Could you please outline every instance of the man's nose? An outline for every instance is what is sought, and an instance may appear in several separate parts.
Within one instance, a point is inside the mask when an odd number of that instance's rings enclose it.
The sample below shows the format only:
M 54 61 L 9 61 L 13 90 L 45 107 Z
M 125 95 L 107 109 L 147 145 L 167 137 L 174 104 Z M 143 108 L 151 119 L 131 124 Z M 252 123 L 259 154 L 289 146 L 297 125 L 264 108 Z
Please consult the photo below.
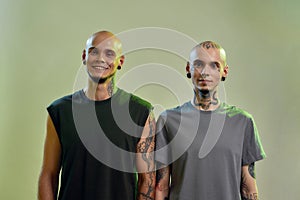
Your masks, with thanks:
M 208 67 L 206 63 L 201 69 L 200 73 L 201 75 L 206 74 L 207 74 L 208 70 L 207 69 Z
M 105 62 L 104 55 L 102 52 L 100 52 L 97 57 L 97 60 L 103 62 Z

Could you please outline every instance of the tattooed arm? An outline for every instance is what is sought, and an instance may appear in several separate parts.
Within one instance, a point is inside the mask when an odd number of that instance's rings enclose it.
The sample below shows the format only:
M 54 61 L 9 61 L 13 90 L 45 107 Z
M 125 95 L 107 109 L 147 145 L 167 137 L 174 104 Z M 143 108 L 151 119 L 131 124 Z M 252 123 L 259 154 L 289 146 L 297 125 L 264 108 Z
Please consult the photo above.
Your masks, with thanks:
M 242 169 L 241 189 L 241 192 L 242 200 L 258 200 L 258 194 L 256 182 L 255 177 L 255 172 L 254 163 L 252 163 L 249 165 L 243 166 Z
M 168 166 L 157 170 L 156 179 L 156 186 L 155 199 L 158 200 L 167 200 L 168 198 L 169 193 L 169 189 L 170 171 L 170 167 Z
M 138 177 L 138 187 L 137 200 L 154 200 L 155 192 L 155 170 L 154 157 L 155 135 L 155 121 L 152 111 L 149 115 L 144 128 L 140 141 L 138 142 L 137 149 L 136 164 L 138 172 L 139 172 Z

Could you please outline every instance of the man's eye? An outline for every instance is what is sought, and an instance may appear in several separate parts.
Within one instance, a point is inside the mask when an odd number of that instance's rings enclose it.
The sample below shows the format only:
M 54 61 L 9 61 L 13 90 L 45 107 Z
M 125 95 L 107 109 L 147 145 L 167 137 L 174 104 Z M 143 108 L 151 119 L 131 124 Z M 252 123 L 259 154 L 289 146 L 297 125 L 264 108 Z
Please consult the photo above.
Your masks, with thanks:
M 90 51 L 90 55 L 97 55 L 98 54 L 98 50 L 94 48 L 95 49 L 91 49 Z
M 107 51 L 106 54 L 108 57 L 112 57 L 116 55 L 115 54 L 113 51 Z
M 196 67 L 202 67 L 203 66 L 203 62 L 199 61 L 195 61 L 193 65 Z
M 219 63 L 214 62 L 214 63 L 211 64 L 211 68 L 215 69 L 219 69 L 220 67 Z

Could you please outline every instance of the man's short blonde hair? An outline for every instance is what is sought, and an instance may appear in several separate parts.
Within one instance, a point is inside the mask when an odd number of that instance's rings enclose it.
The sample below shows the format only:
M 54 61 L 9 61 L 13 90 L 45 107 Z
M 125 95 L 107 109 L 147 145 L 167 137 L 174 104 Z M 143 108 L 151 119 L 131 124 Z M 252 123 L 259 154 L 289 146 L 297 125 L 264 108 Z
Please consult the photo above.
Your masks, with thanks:
M 222 46 L 212 41 L 206 41 L 202 42 L 194 47 L 191 52 L 195 50 L 197 48 L 211 49 L 210 48 L 218 49 L 220 53 L 220 55 L 224 62 L 225 66 L 227 65 L 226 59 L 226 55 L 225 51 L 222 47 Z

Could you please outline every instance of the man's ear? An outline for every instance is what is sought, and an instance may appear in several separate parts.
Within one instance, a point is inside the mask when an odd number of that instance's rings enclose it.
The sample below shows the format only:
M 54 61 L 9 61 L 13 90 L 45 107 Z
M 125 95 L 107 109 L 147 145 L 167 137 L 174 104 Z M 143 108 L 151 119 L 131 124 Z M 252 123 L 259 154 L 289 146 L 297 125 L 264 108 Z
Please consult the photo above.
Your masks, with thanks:
M 190 66 L 189 62 L 187 62 L 186 69 L 186 75 L 188 79 L 189 77 L 189 80 L 192 76 L 190 70 Z
M 225 77 L 226 78 L 228 74 L 229 68 L 229 67 L 230 66 L 226 65 L 223 70 L 222 78 L 223 77 Z
M 121 55 L 119 59 L 119 66 L 122 66 L 125 60 L 125 56 L 123 55 Z
M 190 73 L 190 64 L 191 63 L 187 62 L 186 67 L 186 73 Z
M 82 61 L 85 66 L 86 63 L 86 50 L 84 49 L 82 53 Z

